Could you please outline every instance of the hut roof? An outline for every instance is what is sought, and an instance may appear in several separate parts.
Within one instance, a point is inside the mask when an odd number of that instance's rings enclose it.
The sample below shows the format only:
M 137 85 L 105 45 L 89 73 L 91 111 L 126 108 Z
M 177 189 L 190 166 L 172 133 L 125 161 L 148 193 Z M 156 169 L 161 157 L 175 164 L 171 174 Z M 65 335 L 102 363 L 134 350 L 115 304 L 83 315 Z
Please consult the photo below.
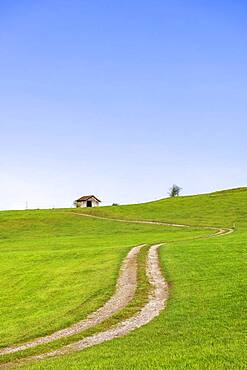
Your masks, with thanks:
M 101 202 L 96 196 L 92 195 L 87 195 L 83 196 L 76 200 L 78 202 L 91 200 L 89 199 L 93 198 L 99 202 Z

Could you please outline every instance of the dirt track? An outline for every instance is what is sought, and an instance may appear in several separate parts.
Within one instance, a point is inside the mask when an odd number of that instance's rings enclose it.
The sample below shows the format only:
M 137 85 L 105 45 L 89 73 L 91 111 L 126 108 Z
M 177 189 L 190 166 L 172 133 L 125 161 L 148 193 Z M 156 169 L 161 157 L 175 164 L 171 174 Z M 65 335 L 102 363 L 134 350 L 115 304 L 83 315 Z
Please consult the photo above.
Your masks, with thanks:
M 22 360 L 11 363 L 0 365 L 0 368 L 6 368 L 48 358 L 82 350 L 89 347 L 123 336 L 132 331 L 146 324 L 159 314 L 161 310 L 165 307 L 165 303 L 168 297 L 168 287 L 160 271 L 158 253 L 159 244 L 150 247 L 148 255 L 146 272 L 149 280 L 150 286 L 149 298 L 148 302 L 141 310 L 138 314 L 105 331 L 93 335 L 53 351 L 34 356 L 27 357 Z M 0 351 L 0 355 L 16 352 L 30 348 L 81 332 L 102 322 L 127 305 L 134 296 L 137 285 L 137 256 L 143 245 L 132 248 L 125 260 L 121 269 L 115 293 L 109 301 L 103 306 L 89 316 L 88 318 L 77 323 L 68 328 L 63 329 L 50 335 L 35 339 L 29 342 L 18 346 L 5 348 Z M 164 226 L 183 227 L 190 228 L 190 226 L 152 221 L 132 221 L 117 219 L 110 219 L 102 217 L 85 214 L 70 212 L 74 214 L 86 217 L 130 223 L 151 224 L 163 225 Z M 205 227 L 200 228 L 214 231 L 214 233 L 207 237 L 216 237 L 230 234 L 235 230 L 227 228 Z
M 138 314 L 126 320 L 121 322 L 116 326 L 104 331 L 63 347 L 57 350 L 36 356 L 30 357 L 30 360 L 41 360 L 48 357 L 52 357 L 76 351 L 80 351 L 83 349 L 123 336 L 136 329 L 146 324 L 159 315 L 160 311 L 165 307 L 165 303 L 168 296 L 168 286 L 164 279 L 159 266 L 158 249 L 160 245 L 154 245 L 150 247 L 148 255 L 146 272 L 148 277 L 151 288 L 149 294 L 148 302 L 141 310 Z
M 158 250 L 161 244 L 150 246 L 148 254 L 146 270 L 150 286 L 149 297 L 147 304 L 144 306 L 138 314 L 128 319 L 121 322 L 117 325 L 106 330 L 85 338 L 81 340 L 63 347 L 62 348 L 39 355 L 27 357 L 21 360 L 0 365 L 0 368 L 9 368 L 13 366 L 21 366 L 35 361 L 66 354 L 77 351 L 80 351 L 86 348 L 123 336 L 136 329 L 146 324 L 156 317 L 165 306 L 166 301 L 168 297 L 168 286 L 164 279 L 159 266 L 159 261 Z
M 55 332 L 50 335 L 41 337 L 17 346 L 7 347 L 1 350 L 0 351 L 0 355 L 4 355 L 21 351 L 47 343 L 51 342 L 55 340 L 77 334 L 104 321 L 125 307 L 132 299 L 134 297 L 137 285 L 137 256 L 144 244 L 131 249 L 124 261 L 120 271 L 115 293 L 103 306 L 96 311 L 92 313 L 85 319 L 67 328 Z

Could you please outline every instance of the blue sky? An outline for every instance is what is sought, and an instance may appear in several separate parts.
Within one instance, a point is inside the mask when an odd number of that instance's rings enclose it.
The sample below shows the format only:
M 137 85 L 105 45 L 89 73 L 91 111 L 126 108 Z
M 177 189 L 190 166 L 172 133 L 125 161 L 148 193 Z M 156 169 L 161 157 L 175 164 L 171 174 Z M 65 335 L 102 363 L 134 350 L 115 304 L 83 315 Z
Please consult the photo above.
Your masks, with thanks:
M 70 206 L 76 197 L 92 193 L 101 198 L 104 204 L 138 202 L 165 197 L 171 184 L 176 183 L 182 187 L 184 195 L 247 185 L 247 66 L 247 5 L 245 1 L 193 0 L 184 1 L 148 0 L 137 1 L 90 0 L 28 1 L 0 1 L 0 167 L 1 171 L 0 192 L 0 209 L 24 208 L 27 200 L 29 208 Z

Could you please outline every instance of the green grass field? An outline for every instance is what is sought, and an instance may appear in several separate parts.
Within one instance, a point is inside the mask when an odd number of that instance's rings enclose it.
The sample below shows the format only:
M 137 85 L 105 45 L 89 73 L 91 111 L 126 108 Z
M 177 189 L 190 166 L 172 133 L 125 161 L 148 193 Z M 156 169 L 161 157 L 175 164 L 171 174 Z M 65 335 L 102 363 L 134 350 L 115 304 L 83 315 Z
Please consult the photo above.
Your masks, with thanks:
M 101 306 L 113 293 L 121 262 L 131 247 L 144 243 L 166 242 L 160 253 L 162 269 L 170 287 L 170 296 L 167 308 L 151 323 L 122 338 L 93 347 L 81 352 L 23 366 L 29 369 L 181 369 L 246 369 L 246 359 L 244 343 L 246 331 L 246 260 L 247 222 L 247 187 L 217 193 L 157 201 L 143 204 L 92 209 L 85 211 L 104 217 L 134 220 L 153 220 L 198 226 L 235 227 L 235 232 L 229 235 L 215 238 L 208 238 L 209 230 L 195 228 L 184 229 L 154 225 L 131 224 L 83 217 L 69 213 L 70 210 L 0 211 L 0 276 L 1 280 L 0 311 L 0 347 L 22 342 L 67 326 L 85 317 L 90 312 Z M 95 329 L 100 330 L 131 314 L 140 307 L 145 299 L 145 288 L 135 303 L 116 318 Z M 0 358 L 4 362 L 48 350 L 46 346 Z M 139 285 L 145 287 L 145 280 L 139 275 Z M 67 342 L 62 341 L 50 345 L 49 349 Z M 78 337 L 74 337 L 69 340 L 74 341 Z

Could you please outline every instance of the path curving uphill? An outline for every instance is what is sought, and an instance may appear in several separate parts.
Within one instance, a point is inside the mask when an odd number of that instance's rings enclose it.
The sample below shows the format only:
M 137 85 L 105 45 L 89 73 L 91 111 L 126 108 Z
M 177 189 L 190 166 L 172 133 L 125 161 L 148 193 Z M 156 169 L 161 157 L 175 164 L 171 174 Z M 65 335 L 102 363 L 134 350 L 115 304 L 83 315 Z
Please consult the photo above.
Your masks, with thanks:
M 210 230 L 215 232 L 211 235 L 208 236 L 210 237 L 227 235 L 235 231 L 234 230 L 233 228 L 223 228 L 208 226 L 194 226 L 183 224 L 170 223 L 158 221 L 140 220 L 129 220 L 125 219 L 111 218 L 100 216 L 93 215 L 85 213 L 73 212 L 68 212 L 68 213 L 91 218 L 109 221 L 113 221 L 125 223 L 144 224 L 153 225 L 157 225 L 171 227 L 184 228 L 193 229 Z
M 146 273 L 150 284 L 149 298 L 147 304 L 141 309 L 139 313 L 128 319 L 123 321 L 107 330 L 103 331 L 67 345 L 55 350 L 38 355 L 28 356 L 21 360 L 0 365 L 0 368 L 9 368 L 18 364 L 22 365 L 31 362 L 83 350 L 83 349 L 123 336 L 136 329 L 146 324 L 156 317 L 165 306 L 168 295 L 168 286 L 162 275 L 159 264 L 158 250 L 161 244 L 157 244 L 150 247 L 147 260 Z M 54 332 L 53 334 L 38 338 L 26 343 L 20 345 L 4 348 L 0 351 L 0 355 L 4 355 L 21 351 L 31 348 L 79 333 L 104 321 L 120 310 L 127 306 L 134 296 L 137 286 L 137 256 L 144 244 L 131 249 L 123 263 L 118 280 L 115 294 L 100 308 L 91 314 L 85 319 L 67 328 Z M 148 224 L 177 227 L 182 228 L 195 228 L 215 231 L 210 235 L 205 238 L 224 236 L 232 233 L 235 229 L 228 228 L 206 227 L 193 227 L 186 225 L 153 221 L 116 219 L 97 216 L 75 212 L 69 212 L 81 216 L 127 223 Z
M 128 319 L 121 322 L 117 325 L 109 329 L 90 336 L 71 344 L 64 346 L 59 349 L 38 355 L 26 357 L 22 360 L 1 365 L 0 368 L 9 368 L 15 365 L 22 365 L 39 360 L 44 360 L 53 357 L 79 351 L 107 341 L 127 335 L 130 332 L 148 323 L 156 317 L 165 306 L 168 296 L 168 286 L 160 270 L 159 261 L 158 250 L 161 244 L 157 244 L 150 247 L 148 254 L 146 270 L 150 286 L 149 297 L 147 304 L 143 307 L 139 313 Z
M 36 356 L 30 357 L 30 360 L 41 360 L 50 357 L 66 354 L 77 351 L 80 351 L 86 348 L 123 336 L 136 329 L 148 323 L 156 317 L 165 306 L 166 301 L 168 297 L 168 286 L 160 270 L 159 262 L 158 249 L 163 244 L 158 244 L 150 247 L 148 255 L 146 271 L 151 288 L 150 289 L 148 302 L 141 310 L 138 314 L 128 319 L 121 322 L 117 325 L 105 331 L 93 335 L 76 342 L 63 347 L 57 350 Z
M 78 322 L 67 328 L 55 332 L 49 335 L 37 338 L 33 340 L 20 345 L 7 347 L 0 350 L 0 355 L 4 355 L 21 351 L 54 341 L 59 339 L 77 334 L 101 323 L 125 307 L 132 299 L 134 297 L 137 286 L 137 257 L 141 249 L 145 245 L 140 245 L 131 249 L 124 261 L 121 268 L 114 295 L 101 307 L 97 310 L 89 315 L 86 319 Z

